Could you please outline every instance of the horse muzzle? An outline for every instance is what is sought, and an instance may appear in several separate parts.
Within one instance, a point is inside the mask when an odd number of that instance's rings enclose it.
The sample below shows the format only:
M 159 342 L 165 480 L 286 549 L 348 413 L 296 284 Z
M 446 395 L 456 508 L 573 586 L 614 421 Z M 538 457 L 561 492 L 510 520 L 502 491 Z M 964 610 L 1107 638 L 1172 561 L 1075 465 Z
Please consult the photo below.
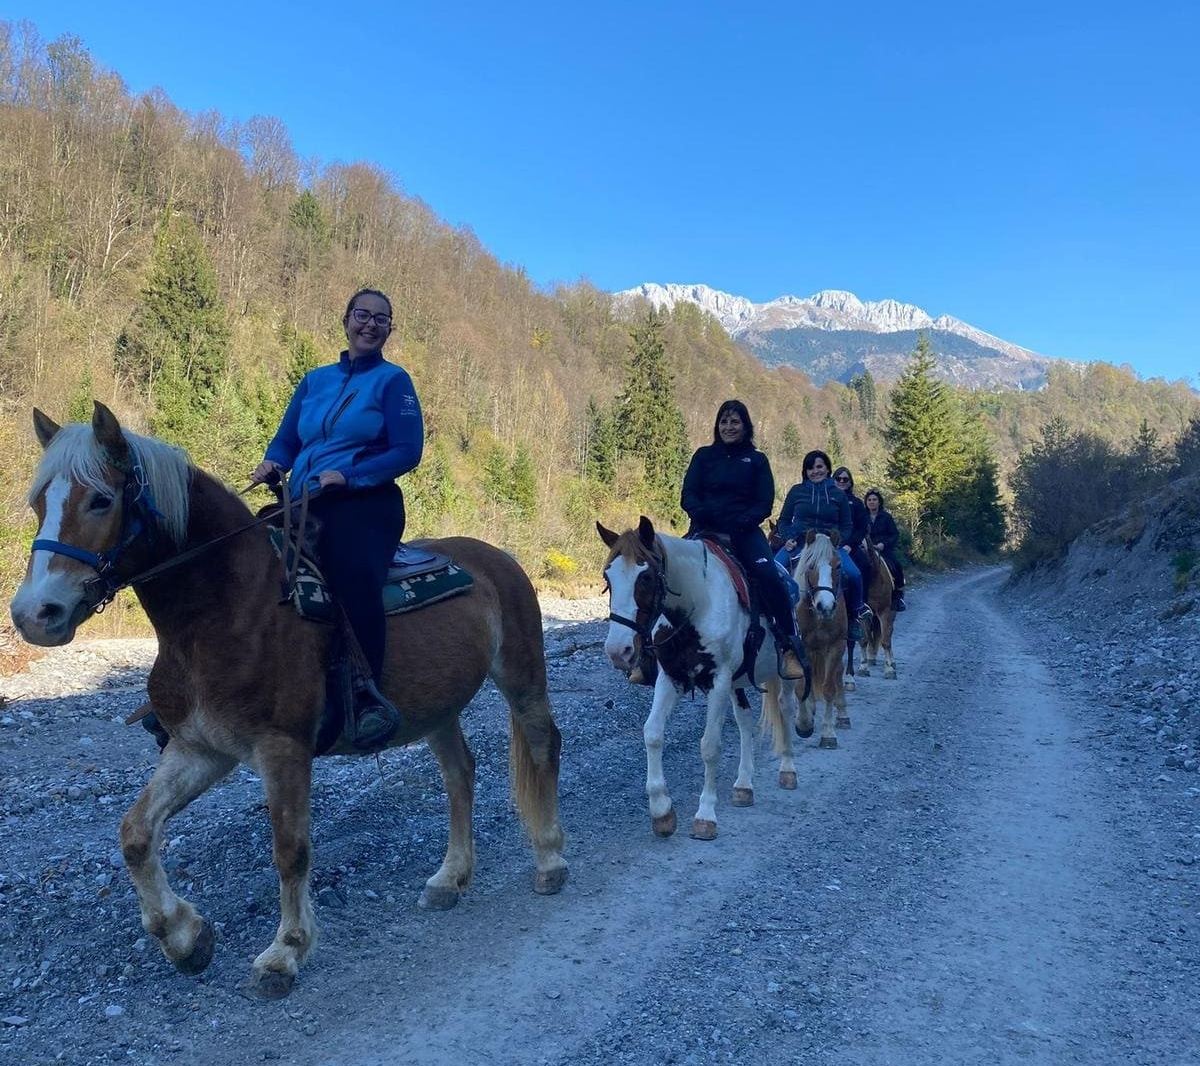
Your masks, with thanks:
M 22 595 L 23 589 L 18 591 L 10 606 L 10 613 L 14 626 L 26 642 L 41 647 L 54 647 L 71 643 L 78 627 L 92 612 L 87 600 L 81 597 L 72 604 L 53 599 L 42 599 Z

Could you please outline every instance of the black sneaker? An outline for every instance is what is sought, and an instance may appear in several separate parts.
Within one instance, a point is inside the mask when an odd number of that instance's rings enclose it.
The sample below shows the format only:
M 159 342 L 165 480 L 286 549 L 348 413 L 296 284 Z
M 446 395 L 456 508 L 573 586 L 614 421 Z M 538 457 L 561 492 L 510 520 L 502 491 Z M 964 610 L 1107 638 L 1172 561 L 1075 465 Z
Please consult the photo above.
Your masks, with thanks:
M 895 596 L 893 604 L 893 609 L 898 613 L 907 610 L 907 607 L 903 596 Z

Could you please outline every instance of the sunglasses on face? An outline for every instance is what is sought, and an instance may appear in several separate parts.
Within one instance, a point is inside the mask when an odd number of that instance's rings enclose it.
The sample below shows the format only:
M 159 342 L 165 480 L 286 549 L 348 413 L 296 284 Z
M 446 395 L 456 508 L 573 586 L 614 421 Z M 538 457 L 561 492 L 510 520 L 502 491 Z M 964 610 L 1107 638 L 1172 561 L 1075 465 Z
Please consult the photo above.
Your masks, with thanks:
M 837 482 L 849 482 L 850 478 L 845 475 L 840 475 L 833 479 Z

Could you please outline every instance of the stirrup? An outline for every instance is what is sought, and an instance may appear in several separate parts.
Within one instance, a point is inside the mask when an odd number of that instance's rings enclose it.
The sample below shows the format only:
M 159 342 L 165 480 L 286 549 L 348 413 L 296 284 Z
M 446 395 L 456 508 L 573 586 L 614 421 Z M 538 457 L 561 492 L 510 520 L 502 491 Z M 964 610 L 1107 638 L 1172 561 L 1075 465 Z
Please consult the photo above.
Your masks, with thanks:
M 376 751 L 384 748 L 400 726 L 401 718 L 398 711 L 379 691 L 372 681 L 366 681 L 355 687 L 352 711 L 353 721 L 353 736 L 352 743 L 356 750 L 367 752 Z

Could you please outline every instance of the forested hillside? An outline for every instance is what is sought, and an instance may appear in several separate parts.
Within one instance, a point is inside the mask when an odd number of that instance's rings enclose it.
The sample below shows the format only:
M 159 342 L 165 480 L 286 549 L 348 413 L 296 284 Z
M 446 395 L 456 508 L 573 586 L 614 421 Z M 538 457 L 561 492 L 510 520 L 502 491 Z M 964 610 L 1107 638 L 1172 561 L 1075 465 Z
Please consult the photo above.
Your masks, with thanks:
M 129 426 L 184 444 L 198 462 L 240 487 L 258 459 L 299 374 L 339 352 L 344 301 L 360 285 L 376 287 L 392 296 L 396 323 L 387 355 L 411 370 L 425 409 L 429 442 L 422 466 L 405 480 L 411 536 L 478 532 L 514 551 L 542 586 L 595 587 L 600 546 L 592 523 L 627 524 L 642 511 L 673 519 L 679 458 L 709 439 L 718 402 L 734 395 L 748 402 L 783 494 L 796 477 L 802 452 L 820 445 L 855 468 L 860 486 L 889 483 L 886 393 L 868 378 L 818 389 L 795 370 L 768 370 L 731 342 L 716 320 L 684 305 L 661 319 L 642 306 L 616 315 L 609 297 L 582 280 L 541 291 L 515 266 L 498 263 L 468 229 L 454 229 L 373 163 L 298 159 L 282 123 L 262 116 L 238 125 L 215 113 L 187 114 L 158 92 L 135 96 L 71 37 L 44 44 L 31 26 L 0 23 L 0 460 L 7 472 L 0 498 L 0 577 L 7 596 L 22 569 L 32 523 L 23 497 L 37 453 L 29 413 L 36 404 L 58 419 L 89 417 L 93 396 L 109 404 Z M 1107 368 L 1053 380 L 1044 394 L 954 394 L 946 416 L 971 421 L 972 448 L 996 455 L 1001 476 L 1052 414 L 1091 419 L 1102 432 L 1134 433 L 1143 422 L 1166 443 L 1181 431 L 1197 404 L 1186 387 L 1141 383 L 1127 372 Z M 1103 382 L 1107 399 L 1095 400 L 1094 383 Z

